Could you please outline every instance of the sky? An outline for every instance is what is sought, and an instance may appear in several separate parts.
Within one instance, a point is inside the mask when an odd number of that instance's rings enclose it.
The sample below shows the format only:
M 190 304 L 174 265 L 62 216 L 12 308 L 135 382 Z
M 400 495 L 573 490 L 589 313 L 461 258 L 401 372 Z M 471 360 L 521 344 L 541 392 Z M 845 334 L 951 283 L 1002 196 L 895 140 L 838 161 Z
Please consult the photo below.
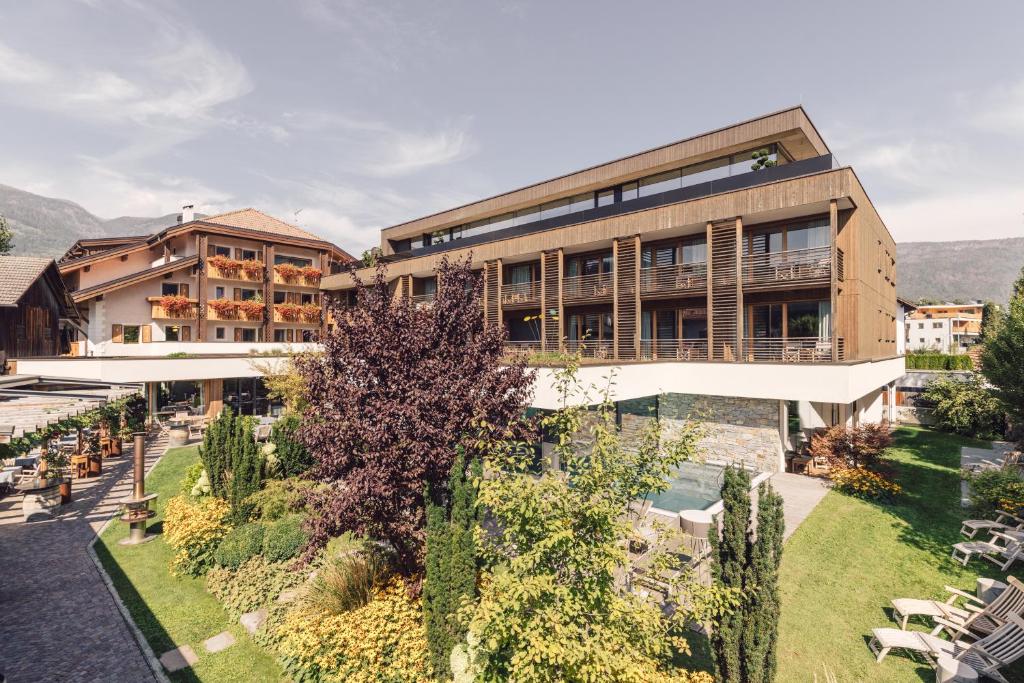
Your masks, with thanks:
M 897 242 L 1024 236 L 1024 2 L 903 2 L 601 2 L 313 0 L 48 0 L 37 2 L 0 1 L 0 183 L 77 202 L 100 217 L 164 215 L 192 202 L 203 214 L 254 206 L 324 236 L 355 253 L 379 243 L 380 228 L 797 104 L 805 108 L 842 165 L 852 165 Z

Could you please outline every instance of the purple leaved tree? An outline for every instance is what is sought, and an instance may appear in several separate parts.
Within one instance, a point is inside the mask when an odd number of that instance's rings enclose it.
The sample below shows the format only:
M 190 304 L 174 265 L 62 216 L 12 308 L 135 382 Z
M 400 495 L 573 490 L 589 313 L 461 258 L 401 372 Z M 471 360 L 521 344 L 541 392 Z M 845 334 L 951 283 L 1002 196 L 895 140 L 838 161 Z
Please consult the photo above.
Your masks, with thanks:
M 499 326 L 485 326 L 481 304 L 481 283 L 470 267 L 470 258 L 452 264 L 445 258 L 437 271 L 438 293 L 432 305 L 418 306 L 389 292 L 383 266 L 378 267 L 372 286 L 357 281 L 357 307 L 347 309 L 330 304 L 336 324 L 323 340 L 324 354 L 299 358 L 297 366 L 306 383 L 309 405 L 303 416 L 301 439 L 316 462 L 309 475 L 327 487 L 318 487 L 308 502 L 313 514 L 311 548 L 321 546 L 333 535 L 349 530 L 393 545 L 402 570 L 413 574 L 421 569 L 426 522 L 424 492 L 428 484 L 433 491 L 444 490 L 458 446 L 463 446 L 472 458 L 479 436 L 479 423 L 501 430 L 522 418 L 532 390 L 533 375 L 521 361 L 508 362 L 503 359 L 504 330 Z

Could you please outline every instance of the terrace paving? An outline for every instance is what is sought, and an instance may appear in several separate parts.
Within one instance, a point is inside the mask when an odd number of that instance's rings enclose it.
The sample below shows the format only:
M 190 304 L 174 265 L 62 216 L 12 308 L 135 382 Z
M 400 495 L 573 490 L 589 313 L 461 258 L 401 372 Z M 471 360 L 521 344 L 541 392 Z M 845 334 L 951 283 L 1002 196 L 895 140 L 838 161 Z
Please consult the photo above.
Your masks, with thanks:
M 105 460 L 102 477 L 73 480 L 71 503 L 60 508 L 58 519 L 28 523 L 22 522 L 21 495 L 11 494 L 0 498 L 0 673 L 13 683 L 21 681 L 153 681 L 155 677 L 91 558 L 87 548 L 105 522 L 119 510 L 119 501 L 132 492 L 132 447 L 126 443 L 123 456 Z M 148 472 L 166 448 L 166 437 L 147 442 L 146 468 Z
M 771 477 L 771 484 L 783 498 L 784 502 L 783 506 L 785 525 L 784 540 L 788 538 L 809 515 L 829 491 L 826 480 L 805 475 L 782 472 L 778 472 Z

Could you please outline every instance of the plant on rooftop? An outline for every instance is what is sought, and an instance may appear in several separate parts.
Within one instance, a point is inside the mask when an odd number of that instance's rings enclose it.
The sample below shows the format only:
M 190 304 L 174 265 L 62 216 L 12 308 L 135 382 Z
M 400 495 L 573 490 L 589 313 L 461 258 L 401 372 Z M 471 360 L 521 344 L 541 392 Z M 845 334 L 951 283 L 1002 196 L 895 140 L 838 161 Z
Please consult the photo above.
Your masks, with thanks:
M 237 274 L 242 268 L 243 262 L 221 255 L 215 255 L 207 259 L 207 264 L 224 274 L 232 276 Z
M 751 159 L 755 162 L 751 164 L 751 169 L 755 171 L 765 168 L 773 167 L 777 165 L 776 161 L 771 159 L 769 149 L 763 148 L 751 153 Z
M 667 489 L 670 475 L 681 462 L 696 456 L 701 429 L 688 421 L 669 439 L 655 419 L 626 443 L 615 425 L 615 410 L 605 389 L 597 412 L 570 404 L 584 389 L 576 378 L 578 360 L 554 374 L 564 408 L 542 418 L 542 428 L 554 444 L 554 454 L 567 471 L 549 468 L 528 477 L 535 452 L 523 442 L 490 439 L 484 465 L 488 475 L 479 480 L 478 503 L 488 523 L 487 533 L 478 525 L 476 539 L 484 563 L 478 604 L 465 609 L 470 637 L 451 655 L 461 671 L 474 671 L 478 681 L 710 681 L 708 674 L 690 674 L 676 661 L 690 652 L 683 636 L 687 622 L 713 623 L 737 596 L 697 585 L 677 555 L 665 553 L 662 544 L 670 530 L 657 528 L 659 540 L 650 542 L 651 568 L 666 580 L 667 587 L 651 588 L 671 595 L 665 608 L 630 588 L 641 585 L 645 577 L 628 552 L 630 544 L 643 542 L 633 529 L 640 524 L 637 501 Z M 680 571 L 678 580 L 660 569 Z
M 966 436 L 982 438 L 1000 438 L 1005 430 L 1005 415 L 1001 402 L 985 384 L 980 376 L 972 373 L 968 378 L 938 377 L 929 383 L 922 394 L 919 404 L 930 409 L 938 428 Z
M 7 220 L 4 216 L 0 215 L 0 255 L 7 255 L 13 250 L 14 246 L 12 241 L 13 237 L 13 233 L 8 224 Z
M 388 543 L 395 548 L 400 570 L 411 573 L 422 567 L 426 518 L 424 500 L 425 486 L 435 490 L 445 487 L 458 444 L 466 446 L 468 459 L 477 453 L 472 425 L 480 420 L 499 425 L 513 424 L 526 408 L 533 381 L 521 362 L 503 363 L 504 330 L 499 326 L 485 326 L 480 302 L 481 284 L 473 273 L 468 259 L 457 263 L 443 261 L 438 270 L 439 294 L 434 306 L 417 309 L 406 297 L 395 300 L 389 295 L 384 267 L 378 268 L 372 289 L 356 279 L 357 305 L 343 315 L 332 300 L 336 324 L 323 340 L 323 354 L 300 356 L 295 362 L 306 384 L 307 405 L 299 435 L 315 463 L 308 476 L 327 486 L 310 494 L 313 537 L 310 552 L 346 530 Z
M 165 295 L 160 298 L 159 305 L 167 316 L 174 318 L 183 318 L 191 314 L 193 303 L 187 296 L 173 295 Z
M 993 385 L 996 395 L 1003 403 L 1006 410 L 1010 415 L 1016 429 L 1020 430 L 1024 425 L 1024 268 L 1015 283 L 1008 310 L 1001 320 L 993 325 L 995 329 L 986 334 L 985 346 L 982 355 L 982 371 L 988 381 Z

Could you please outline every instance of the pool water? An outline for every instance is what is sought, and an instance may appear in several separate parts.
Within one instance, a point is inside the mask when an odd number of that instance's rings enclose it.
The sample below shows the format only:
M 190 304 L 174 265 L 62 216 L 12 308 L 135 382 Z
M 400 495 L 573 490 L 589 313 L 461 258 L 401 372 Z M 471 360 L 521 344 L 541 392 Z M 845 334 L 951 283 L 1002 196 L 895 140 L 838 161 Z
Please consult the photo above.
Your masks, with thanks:
M 652 497 L 652 507 L 675 513 L 684 510 L 705 510 L 720 499 L 721 484 L 724 467 L 696 462 L 684 462 L 676 470 L 669 489 Z

